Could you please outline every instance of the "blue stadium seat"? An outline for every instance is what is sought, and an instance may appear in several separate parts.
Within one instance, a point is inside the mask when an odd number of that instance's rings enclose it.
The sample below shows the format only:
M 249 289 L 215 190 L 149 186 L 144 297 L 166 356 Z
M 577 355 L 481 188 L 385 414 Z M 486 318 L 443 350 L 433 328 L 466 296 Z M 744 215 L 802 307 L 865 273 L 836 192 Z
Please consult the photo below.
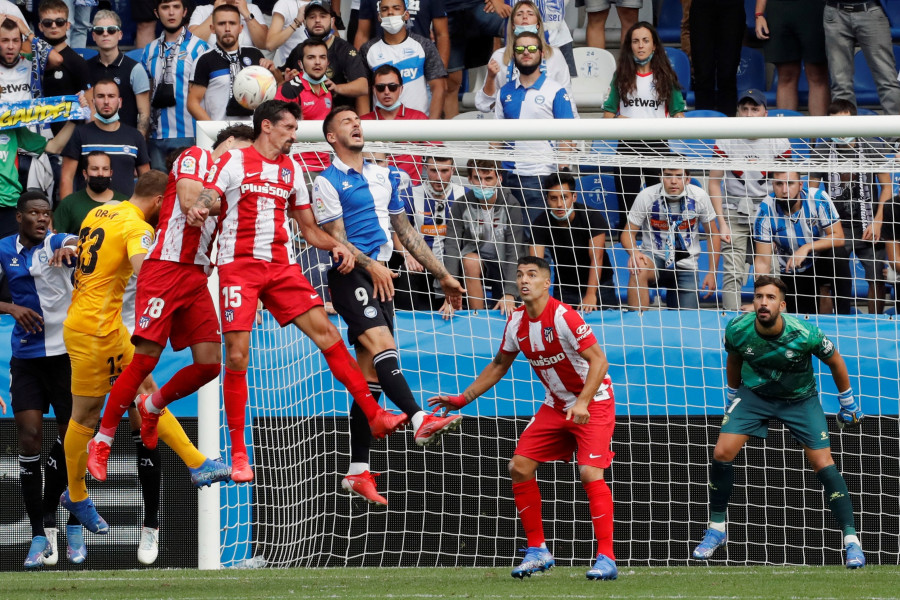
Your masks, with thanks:
M 714 139 L 675 139 L 670 140 L 669 147 L 671 151 L 688 158 L 711 158 L 713 154 Z M 712 110 L 692 110 L 684 112 L 686 118 L 705 118 L 726 117 L 726 115 L 720 112 Z
M 858 50 L 854 57 L 854 88 L 858 105 L 879 105 L 880 101 L 877 92 L 876 85 L 862 50 Z M 894 45 L 893 49 L 896 63 L 900 63 L 900 45 Z
M 765 61 L 762 52 L 748 47 L 743 47 L 741 51 L 741 58 L 738 66 L 737 77 L 737 84 L 739 92 L 752 88 L 762 90 L 766 90 L 766 70 Z
M 873 116 L 873 115 L 877 116 L 879 113 L 871 109 L 863 107 L 857 107 L 857 114 L 861 116 Z
M 809 90 L 809 85 L 806 76 L 805 65 L 802 65 L 798 83 L 798 92 L 799 102 L 802 106 L 808 104 Z M 769 104 L 774 106 L 776 103 L 776 93 L 778 81 L 777 68 L 770 87 L 766 92 L 767 100 Z
M 680 0 L 663 0 L 662 6 L 658 18 L 657 31 L 663 43 L 680 43 L 681 37 L 681 23 L 683 13 Z
M 144 48 L 135 48 L 130 50 L 125 53 L 128 57 L 140 63 Z
M 746 24 L 748 29 L 755 31 L 755 20 L 756 0 L 745 0 L 745 4 Z
M 612 229 L 618 229 L 618 219 L 617 212 L 619 204 L 613 175 L 599 174 L 588 175 L 578 178 L 576 187 L 580 200 L 587 206 L 601 211 Z M 616 220 L 610 223 L 611 218 Z
M 694 94 L 691 90 L 691 81 L 690 72 L 691 74 L 690 62 L 685 52 L 678 48 L 670 47 L 665 48 L 668 57 L 677 76 L 685 98 L 686 103 L 690 106 L 694 106 Z
M 72 48 L 81 56 L 86 60 L 88 60 L 98 55 L 98 51 L 96 49 L 88 48 Z
M 886 11 L 890 24 L 890 28 L 892 39 L 895 41 L 900 41 L 900 3 L 894 1 L 888 0 L 882 4 Z

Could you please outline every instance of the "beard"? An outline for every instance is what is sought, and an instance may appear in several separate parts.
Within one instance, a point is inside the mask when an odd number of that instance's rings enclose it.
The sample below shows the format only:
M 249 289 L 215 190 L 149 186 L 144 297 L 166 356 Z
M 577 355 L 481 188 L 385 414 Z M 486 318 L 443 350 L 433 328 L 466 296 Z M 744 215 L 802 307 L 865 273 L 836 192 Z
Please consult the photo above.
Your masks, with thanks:
M 533 74 L 540 66 L 540 62 L 532 65 L 525 65 L 516 63 L 516 67 L 521 74 L 527 76 Z

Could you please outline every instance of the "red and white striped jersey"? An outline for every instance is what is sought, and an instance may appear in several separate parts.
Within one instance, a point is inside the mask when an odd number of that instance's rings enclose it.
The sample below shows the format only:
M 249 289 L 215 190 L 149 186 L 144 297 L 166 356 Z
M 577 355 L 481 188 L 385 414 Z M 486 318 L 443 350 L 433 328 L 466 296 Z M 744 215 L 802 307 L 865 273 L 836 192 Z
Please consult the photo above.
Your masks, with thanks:
M 530 319 L 524 307 L 520 307 L 512 313 L 505 329 L 501 351 L 508 354 L 524 353 L 546 390 L 545 403 L 559 410 L 566 410 L 572 407 L 583 389 L 590 364 L 579 354 L 597 342 L 592 330 L 578 313 L 568 305 L 551 297 L 541 315 L 535 320 Z M 610 400 L 608 390 L 612 382 L 607 374 L 594 397 L 595 401 Z
M 245 148 L 230 151 L 214 163 L 209 172 L 205 186 L 218 192 L 222 197 L 219 225 L 217 264 L 222 265 L 241 259 L 251 259 L 280 264 L 294 263 L 294 253 L 287 209 L 310 209 L 309 195 L 300 165 L 287 155 L 280 155 L 276 161 L 269 161 L 252 146 Z
M 194 146 L 183 151 L 172 166 L 159 216 L 156 238 L 146 258 L 188 264 L 202 265 L 208 274 L 210 267 L 210 252 L 215 235 L 216 217 L 209 217 L 201 228 L 186 225 L 186 216 L 180 206 L 180 200 L 177 196 L 177 182 L 182 179 L 194 180 L 203 183 L 211 164 L 211 152 Z

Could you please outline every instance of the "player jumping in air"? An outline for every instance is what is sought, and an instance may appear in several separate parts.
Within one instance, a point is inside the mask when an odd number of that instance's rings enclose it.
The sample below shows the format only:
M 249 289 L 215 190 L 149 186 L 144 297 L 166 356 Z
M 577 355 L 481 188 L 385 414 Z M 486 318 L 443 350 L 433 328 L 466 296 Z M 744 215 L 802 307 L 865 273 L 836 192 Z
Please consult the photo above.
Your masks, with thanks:
M 550 296 L 551 273 L 549 264 L 539 257 L 522 257 L 518 262 L 516 281 L 524 305 L 513 312 L 506 326 L 501 348 L 493 360 L 461 395 L 431 397 L 428 404 L 452 410 L 460 409 L 492 388 L 508 371 L 519 352 L 523 352 L 547 391 L 544 403 L 522 433 L 509 467 L 515 504 L 526 534 L 528 547 L 522 563 L 511 571 L 513 577 L 522 578 L 554 567 L 555 561 L 545 542 L 542 520 L 541 497 L 535 472 L 541 463 L 556 460 L 570 460 L 576 450 L 582 484 L 587 493 L 593 526 L 598 545 L 595 563 L 586 575 L 589 580 L 608 580 L 618 578 L 613 550 L 613 503 L 610 489 L 604 479 L 604 470 L 610 466 L 614 453 L 609 449 L 615 423 L 614 397 L 608 373 L 608 362 L 591 329 L 574 309 Z
M 331 252 L 342 271 L 352 271 L 355 261 L 346 247 L 317 227 L 309 206 L 309 197 L 300 165 L 289 156 L 301 114 L 300 105 L 272 100 L 257 107 L 253 117 L 254 141 L 251 146 L 226 153 L 211 167 L 205 186 L 188 215 L 188 224 L 202 226 L 209 214 L 221 205 L 217 261 L 220 284 L 220 304 L 226 351 L 224 385 L 224 402 L 232 445 L 232 480 L 245 483 L 253 479 L 245 441 L 245 409 L 248 396 L 246 373 L 249 362 L 250 335 L 259 299 L 282 326 L 292 323 L 307 335 L 322 352 L 332 373 L 350 392 L 356 402 L 363 407 L 372 435 L 382 437 L 402 426 L 406 417 L 384 411 L 372 397 L 358 364 L 349 353 L 336 328 L 328 319 L 322 300 L 302 274 L 302 269 L 295 259 L 289 217 L 297 221 L 304 239 L 314 246 Z
M 201 228 L 186 226 L 186 213 L 194 204 L 210 167 L 219 157 L 234 148 L 244 148 L 252 143 L 253 129 L 246 125 L 235 125 L 220 131 L 212 152 L 193 146 L 182 152 L 175 161 L 169 176 L 155 240 L 144 262 L 137 281 L 136 306 L 139 310 L 134 327 L 135 354 L 131 363 L 117 379 L 110 393 L 99 431 L 89 446 L 88 470 L 98 480 L 105 481 L 111 445 L 117 426 L 145 378 L 153 371 L 169 339 L 175 352 L 191 347 L 193 364 L 183 368 L 162 388 L 151 395 L 142 395 L 138 407 L 142 414 L 141 436 L 147 448 L 156 448 L 159 415 L 169 403 L 191 394 L 218 376 L 221 366 L 221 337 L 213 299 L 208 292 L 207 279 L 211 266 L 210 253 L 215 236 L 216 218 L 209 217 Z M 188 465 L 193 483 L 199 487 L 230 479 L 231 470 L 221 462 L 208 459 L 200 464 Z
M 338 266 L 328 272 L 328 284 L 334 308 L 347 324 L 349 342 L 355 346 L 357 356 L 373 394 L 384 392 L 413 424 L 416 444 L 423 446 L 433 443 L 444 433 L 459 426 L 462 417 L 429 415 L 417 403 L 401 370 L 393 332 L 393 278 L 398 276 L 387 268 L 386 263 L 393 251 L 391 228 L 404 247 L 440 283 L 449 303 L 459 310 L 464 288 L 445 268 L 407 218 L 403 203 L 399 196 L 400 173 L 364 160 L 363 154 L 364 140 L 359 117 L 352 108 L 340 106 L 332 110 L 322 124 L 325 137 L 334 150 L 335 156 L 331 166 L 315 179 L 313 192 L 316 216 L 323 229 L 350 248 L 358 266 L 355 270 L 345 271 Z M 351 457 L 348 473 L 342 481 L 343 489 L 372 503 L 387 505 L 387 500 L 377 492 L 374 478 L 369 469 L 369 453 L 371 441 L 360 406 L 353 404 L 350 414 Z
M 731 320 L 726 329 L 725 338 L 728 405 L 710 466 L 709 485 L 710 522 L 703 539 L 693 552 L 694 559 L 705 560 L 727 542 L 726 527 L 727 508 L 734 482 L 733 461 L 750 436 L 766 438 L 770 418 L 780 419 L 803 448 L 808 461 L 822 484 L 831 511 L 843 531 L 847 568 L 856 569 L 865 566 L 865 559 L 856 533 L 852 503 L 848 489 L 832 458 L 826 419 L 818 395 L 811 358 L 814 354 L 830 369 L 839 393 L 840 409 L 837 416 L 840 427 L 857 425 L 864 416 L 853 396 L 846 364 L 831 341 L 813 324 L 784 313 L 786 286 L 781 280 L 764 275 L 756 278 L 753 304 L 756 313 L 745 313 Z

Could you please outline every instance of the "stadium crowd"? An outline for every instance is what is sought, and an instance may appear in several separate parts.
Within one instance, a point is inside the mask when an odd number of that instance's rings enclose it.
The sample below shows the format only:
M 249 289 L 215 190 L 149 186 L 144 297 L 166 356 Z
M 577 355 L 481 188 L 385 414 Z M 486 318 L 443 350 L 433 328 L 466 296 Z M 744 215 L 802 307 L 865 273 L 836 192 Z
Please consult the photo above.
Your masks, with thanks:
M 61 0 L 44 0 L 24 11 L 8 0 L 0 0 L 0 105 L 79 95 L 88 115 L 82 121 L 0 129 L 0 237 L 4 240 L 0 307 L 29 335 L 73 305 L 65 324 L 65 345 L 42 342 L 41 350 L 14 346 L 14 411 L 29 413 L 20 425 L 23 490 L 35 539 L 25 566 L 45 565 L 55 549 L 58 498 L 71 513 L 68 556 L 76 564 L 87 556 L 80 528 L 107 532 L 84 487 L 85 468 L 102 481 L 114 430 L 141 385 L 147 386 L 133 420 L 146 511 L 139 557 L 148 564 L 156 560 L 159 493 L 157 435 L 178 451 L 197 485 L 254 479 L 244 445 L 248 327 L 260 303 L 309 334 L 354 398 L 353 461 L 342 486 L 353 493 L 380 501 L 368 465 L 369 443 L 409 421 L 421 446 L 458 425 L 459 417 L 428 416 L 414 400 L 398 364 L 388 307 L 439 311 L 448 319 L 460 308 L 497 310 L 504 316 L 547 300 L 522 295 L 521 270 L 543 282 L 545 259 L 552 265 L 553 297 L 582 311 L 653 308 L 656 294 L 669 308 L 742 308 L 742 290 L 752 295 L 752 275 L 779 275 L 789 312 L 882 313 L 900 263 L 889 161 L 893 140 L 830 137 L 807 145 L 807 153 L 835 169 L 802 176 L 791 165 L 797 149 L 788 139 L 717 140 L 713 152 L 726 159 L 780 161 L 778 170 L 712 171 L 699 179 L 686 168 L 617 167 L 600 193 L 586 186 L 606 173 L 581 173 L 571 141 L 515 142 L 527 155 L 513 163 L 443 154 L 437 141 L 422 155 L 362 155 L 360 121 L 447 119 L 458 116 L 466 78 L 477 110 L 499 119 L 576 119 L 598 106 L 604 118 L 681 118 L 689 112 L 684 90 L 693 89 L 692 107 L 729 116 L 768 118 L 771 98 L 756 86 L 739 90 L 737 72 L 747 27 L 744 1 L 684 0 L 683 53 L 694 67 L 679 71 L 655 27 L 637 16 L 645 0 L 615 1 L 621 28 L 616 65 L 582 106 L 574 82 L 592 76 L 581 71 L 563 3 L 490 0 L 362 0 L 344 16 L 338 2 L 220 0 L 194 7 L 181 0 L 132 1 L 135 49 L 125 52 L 122 16 L 106 7 Z M 197 231 L 218 205 L 240 228 L 245 221 L 231 195 L 266 162 L 236 163 L 235 152 L 251 145 L 278 166 L 302 237 L 280 239 L 288 223 L 275 226 L 269 263 L 285 259 L 294 243 L 312 288 L 276 269 L 264 273 L 251 303 L 226 295 L 225 310 L 225 402 L 235 451 L 233 468 L 199 454 L 164 407 L 219 374 L 219 333 L 214 322 L 194 338 L 173 330 L 172 346 L 191 347 L 196 361 L 160 389 L 148 378 L 171 332 L 138 333 L 139 345 L 112 362 L 101 386 L 84 374 L 105 369 L 88 344 L 125 345 L 136 319 L 120 315 L 130 270 L 183 277 L 203 292 L 210 240 Z M 799 109 L 798 81 L 805 71 L 810 115 L 857 115 L 852 75 L 854 49 L 861 46 L 885 113 L 900 113 L 900 90 L 887 16 L 879 0 L 756 0 L 755 32 L 776 72 L 776 108 Z M 38 419 L 57 390 L 41 389 L 34 359 L 57 359 L 71 354 L 74 405 L 56 410 L 62 428 L 41 483 Z M 257 116 L 233 97 L 239 71 L 254 64 L 272 72 L 280 102 L 269 116 Z M 365 284 L 385 305 L 359 316 L 345 296 L 323 306 L 347 320 L 360 362 L 356 363 L 317 303 L 336 289 L 360 291 Z M 321 121 L 332 151 L 304 151 L 285 158 L 294 130 L 278 124 L 299 119 Z M 351 214 L 342 193 L 363 176 L 369 193 L 390 195 L 387 218 Z M 222 229 L 227 251 L 219 253 L 220 274 L 247 285 L 243 261 L 256 250 Z M 111 275 L 114 307 L 99 330 L 86 314 L 95 308 L 90 277 L 97 266 Z M 603 50 L 610 0 L 585 0 L 587 45 Z M 198 121 L 252 120 L 253 127 L 230 126 L 209 156 L 195 147 Z M 162 290 L 144 290 L 137 283 L 141 330 L 163 310 Z M 623 156 L 665 156 L 671 150 L 659 140 L 619 145 Z M 612 501 L 601 477 L 608 460 L 583 480 L 600 504 Z M 280 285 L 311 294 L 310 309 L 298 317 Z M 59 293 L 51 306 L 30 279 L 48 277 Z M 116 408 L 92 437 L 104 396 L 111 390 Z M 117 229 L 118 255 L 99 254 L 105 232 Z M 374 402 L 383 390 L 406 414 L 385 413 Z M 79 260 L 73 285 L 51 269 Z M 537 461 L 519 466 L 517 485 L 532 481 Z M 395 184 L 386 193 L 370 180 L 386 172 Z M 313 197 L 316 222 L 300 204 L 303 195 Z M 152 246 L 152 223 L 161 211 L 160 239 Z M 610 568 L 598 558 L 595 578 L 610 578 Z M 192 268 L 159 266 L 175 255 Z M 347 250 L 375 247 L 376 259 Z M 853 283 L 858 263 L 867 292 Z M 372 274 L 362 284 L 353 262 Z M 611 545 L 611 514 L 601 539 Z M 874 164 L 871 172 L 843 165 Z M 19 274 L 19 254 L 31 271 Z

